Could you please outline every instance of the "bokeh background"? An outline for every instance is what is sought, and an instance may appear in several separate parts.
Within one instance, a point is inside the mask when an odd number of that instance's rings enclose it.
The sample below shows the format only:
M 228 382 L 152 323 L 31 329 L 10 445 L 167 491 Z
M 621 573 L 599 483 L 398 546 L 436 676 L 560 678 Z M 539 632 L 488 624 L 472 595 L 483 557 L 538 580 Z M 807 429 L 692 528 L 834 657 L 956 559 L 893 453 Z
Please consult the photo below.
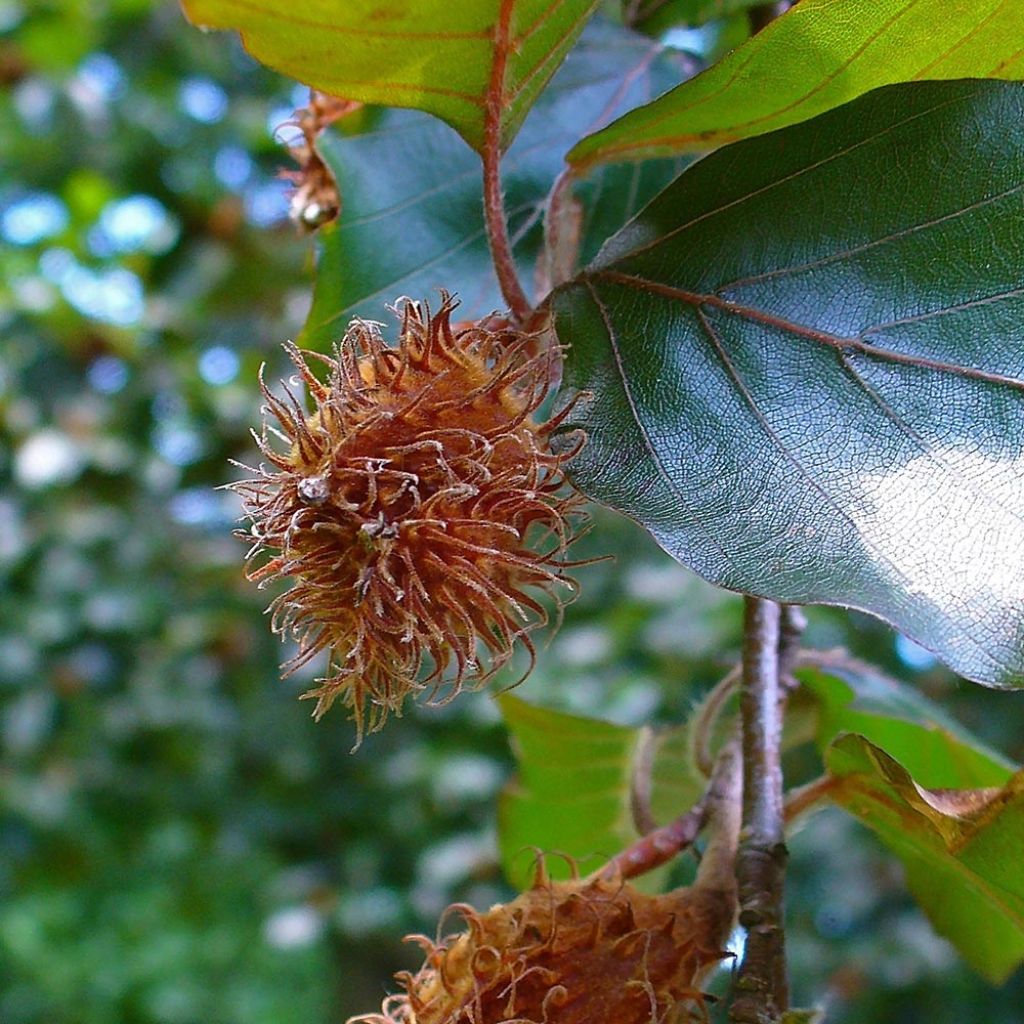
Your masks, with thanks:
M 351 755 L 353 727 L 336 711 L 316 726 L 297 699 L 313 672 L 281 682 L 276 666 L 288 654 L 268 632 L 262 596 L 243 580 L 235 497 L 214 487 L 233 476 L 227 458 L 252 459 L 248 428 L 259 420 L 256 369 L 266 360 L 271 380 L 286 372 L 279 344 L 298 332 L 309 304 L 313 246 L 288 223 L 281 127 L 307 92 L 254 64 L 229 35 L 204 35 L 186 25 L 175 4 L 141 0 L 0 0 L 0 1023 L 5 1024 L 326 1024 L 377 1007 L 394 970 L 413 962 L 399 940 L 406 931 L 433 931 L 438 912 L 455 898 L 483 906 L 509 894 L 496 860 L 495 798 L 513 770 L 506 734 L 489 695 L 470 695 L 441 710 L 413 709 Z M 829 1020 L 846 1024 L 1010 1022 L 1021 1020 L 1024 978 L 995 991 L 969 973 L 909 902 L 898 869 L 868 834 L 837 812 L 822 812 L 793 838 L 790 941 L 797 1001 L 830 1000 Z M 678 721 L 737 655 L 740 601 L 705 585 L 661 554 L 633 523 L 599 512 L 584 552 L 617 557 L 579 572 L 585 588 L 521 694 L 526 698 L 631 724 Z M 1024 759 L 1024 700 L 959 682 L 919 649 L 866 617 L 815 609 L 807 640 L 822 647 L 844 645 L 910 678 L 1003 752 Z M 687 39 L 696 51 L 744 31 L 733 19 Z

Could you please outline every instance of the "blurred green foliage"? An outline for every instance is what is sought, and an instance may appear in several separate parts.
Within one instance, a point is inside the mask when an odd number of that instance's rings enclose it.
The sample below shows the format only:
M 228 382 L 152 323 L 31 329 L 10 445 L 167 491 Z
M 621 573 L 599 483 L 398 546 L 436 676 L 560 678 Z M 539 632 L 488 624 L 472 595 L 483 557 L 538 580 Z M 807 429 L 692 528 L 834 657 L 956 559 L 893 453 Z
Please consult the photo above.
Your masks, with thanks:
M 288 653 L 268 633 L 262 596 L 243 580 L 234 497 L 213 488 L 232 475 L 227 458 L 253 459 L 247 429 L 260 418 L 254 375 L 264 359 L 271 381 L 287 371 L 278 343 L 299 331 L 309 300 L 311 246 L 289 226 L 278 127 L 306 93 L 259 67 L 227 36 L 205 36 L 187 27 L 175 5 L 136 0 L 37 3 L 0 0 L 0 906 L 0 1022 L 21 1024 L 315 1024 L 377 1006 L 393 971 L 414 959 L 397 941 L 406 930 L 433 930 L 438 913 L 453 898 L 484 905 L 506 894 L 495 842 L 496 798 L 512 767 L 505 732 L 487 695 L 466 696 L 444 709 L 415 709 L 350 755 L 353 729 L 337 711 L 316 727 L 296 698 L 316 671 L 281 682 L 276 666 Z M 1024 981 L 994 992 L 967 971 L 912 907 L 894 861 L 852 822 L 833 810 L 811 820 L 793 839 L 790 946 L 799 1002 L 830 998 L 833 1022 L 1008 1022 L 1018 1019 Z M 615 552 L 617 559 L 579 570 L 585 590 L 517 696 L 630 724 L 678 721 L 737 655 L 739 600 L 708 587 L 664 556 L 629 522 L 599 514 L 581 555 Z M 1022 698 L 959 684 L 921 652 L 865 617 L 814 611 L 808 641 L 823 646 L 845 644 L 907 675 L 1002 751 L 1020 760 Z M 814 767 L 794 762 L 794 778 Z

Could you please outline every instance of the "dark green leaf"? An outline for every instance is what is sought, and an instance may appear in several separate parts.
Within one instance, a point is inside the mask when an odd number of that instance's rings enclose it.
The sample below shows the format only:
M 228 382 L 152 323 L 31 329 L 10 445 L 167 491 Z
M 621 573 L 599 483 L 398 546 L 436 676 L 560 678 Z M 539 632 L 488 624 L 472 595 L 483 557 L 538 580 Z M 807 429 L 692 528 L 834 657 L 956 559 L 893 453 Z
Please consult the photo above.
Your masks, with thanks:
M 948 938 L 975 969 L 994 982 L 1002 982 L 1024 958 L 1024 874 L 1020 870 L 1020 852 L 1024 847 L 1024 772 L 1016 774 L 1002 789 L 931 790 L 922 787 L 900 763 L 862 737 L 850 734 L 837 742 L 828 754 L 828 767 L 837 782 L 830 795 L 833 800 L 867 824 L 904 862 L 909 887 L 937 930 Z
M 238 30 L 249 52 L 268 66 L 330 94 L 369 103 L 422 109 L 446 121 L 477 151 L 484 147 L 488 109 L 498 112 L 501 147 L 510 142 L 529 109 L 577 37 L 597 0 L 419 0 L 414 4 L 392 0 L 321 0 L 303 5 L 290 0 L 265 0 L 259 6 L 246 0 L 182 0 L 190 20 L 203 27 Z
M 1002 0 L 972 0 L 951 4 L 946 0 L 826 0 L 798 5 L 707 71 L 581 142 L 569 156 L 574 165 L 704 150 L 763 133 L 813 117 L 882 85 L 919 79 L 994 78 L 1017 81 L 1024 76 L 1024 6 Z
M 426 298 L 443 286 L 458 293 L 463 303 L 459 316 L 472 320 L 504 306 L 490 262 L 481 203 L 480 162 L 446 126 L 419 112 L 379 112 L 370 132 L 351 136 L 328 131 L 319 143 L 320 152 L 335 176 L 344 203 L 339 221 L 322 230 L 315 297 L 302 342 L 319 349 L 338 339 L 350 315 L 382 318 L 384 304 L 403 294 Z M 690 70 L 690 61 L 621 28 L 600 21 L 590 25 L 532 114 L 503 162 L 505 193 L 515 251 L 523 280 L 532 281 L 542 236 L 541 219 L 552 184 L 564 167 L 564 155 L 583 124 L 594 123 L 646 100 Z M 678 159 L 601 167 L 574 187 L 585 208 L 581 258 L 592 259 L 602 242 L 682 169 Z
M 590 438 L 573 470 L 583 491 L 642 522 L 666 550 L 716 584 L 789 602 L 849 605 L 875 613 L 941 656 L 958 672 L 989 685 L 1015 687 L 1024 684 L 1024 463 L 1024 237 L 1020 204 L 1024 186 L 1024 88 L 994 81 L 892 85 L 807 123 L 727 148 L 696 164 L 609 242 L 590 270 L 555 296 L 558 337 L 571 348 L 566 380 L 589 395 L 571 418 Z

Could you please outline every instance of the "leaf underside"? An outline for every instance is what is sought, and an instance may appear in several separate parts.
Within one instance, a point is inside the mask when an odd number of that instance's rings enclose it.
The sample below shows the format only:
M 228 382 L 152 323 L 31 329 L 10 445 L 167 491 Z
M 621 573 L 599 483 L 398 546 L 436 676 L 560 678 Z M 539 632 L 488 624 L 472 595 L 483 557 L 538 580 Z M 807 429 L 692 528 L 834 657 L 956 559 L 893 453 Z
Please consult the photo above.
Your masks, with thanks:
M 608 243 L 590 269 L 554 296 L 556 330 L 570 350 L 566 382 L 588 394 L 567 424 L 590 435 L 572 473 L 583 492 L 639 520 L 667 551 L 715 584 L 788 602 L 842 604 L 875 613 L 939 655 L 961 674 L 992 686 L 1024 685 L 1024 208 L 1024 89 L 1016 84 L 971 81 L 891 85 L 809 122 L 718 151 L 686 172 Z
M 1020 870 L 1020 852 L 1024 845 L 1024 772 L 1016 774 L 1002 787 L 949 792 L 924 789 L 899 762 L 861 736 L 849 735 L 837 741 L 826 757 L 830 773 L 838 782 L 829 796 L 875 831 L 884 844 L 902 859 L 909 888 L 936 928 L 955 945 L 968 963 L 992 982 L 1001 983 L 1024 959 L 1024 874 Z
M 577 144 L 569 158 L 576 167 L 600 162 L 706 150 L 806 120 L 884 85 L 921 79 L 994 78 L 1019 81 L 1024 75 L 1024 6 L 1014 0 L 805 0 L 708 70 Z
M 449 123 L 474 149 L 483 150 L 490 129 L 501 149 L 508 145 L 539 93 L 572 45 L 596 5 L 594 0 L 419 0 L 414 4 L 392 0 L 259 0 L 182 0 L 187 17 L 201 27 L 238 30 L 248 51 L 260 62 L 322 91 L 354 101 L 424 110 Z

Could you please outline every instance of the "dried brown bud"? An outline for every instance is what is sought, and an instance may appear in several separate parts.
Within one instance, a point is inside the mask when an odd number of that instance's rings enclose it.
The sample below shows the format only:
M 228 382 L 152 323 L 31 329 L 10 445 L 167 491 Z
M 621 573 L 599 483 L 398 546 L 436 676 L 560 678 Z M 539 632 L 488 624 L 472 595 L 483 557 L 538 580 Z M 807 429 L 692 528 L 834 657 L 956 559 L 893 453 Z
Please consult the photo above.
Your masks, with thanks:
M 326 127 L 361 108 L 362 104 L 311 90 L 309 106 L 297 110 L 291 123 L 301 131 L 302 139 L 289 146 L 289 151 L 299 166 L 298 170 L 281 171 L 281 176 L 292 182 L 294 187 L 290 198 L 289 211 L 291 220 L 304 231 L 313 231 L 324 224 L 337 218 L 341 210 L 341 200 L 334 176 L 317 151 L 316 139 Z
M 410 693 L 427 690 L 433 700 L 448 699 L 468 683 L 480 683 L 510 658 L 520 637 L 533 657 L 526 630 L 547 621 L 544 607 L 530 591 L 554 591 L 575 585 L 565 575 L 564 550 L 572 537 L 568 519 L 582 499 L 565 490 L 562 463 L 569 454 L 554 455 L 548 439 L 559 418 L 538 425 L 533 416 L 546 396 L 551 360 L 559 357 L 549 350 L 536 354 L 536 337 L 474 325 L 454 332 L 450 319 L 454 303 L 447 297 L 434 317 L 425 306 L 405 299 L 397 309 L 402 324 L 397 347 L 387 347 L 376 324 L 354 320 L 332 358 L 287 348 L 315 404 L 310 415 L 286 387 L 286 401 L 263 387 L 268 409 L 281 428 L 266 428 L 257 440 L 272 469 L 251 470 L 256 476 L 233 486 L 244 498 L 255 541 L 250 558 L 271 552 L 270 560 L 250 572 L 250 579 L 265 582 L 291 576 L 293 586 L 271 604 L 274 629 L 299 640 L 299 654 L 285 666 L 287 672 L 327 649 L 331 656 L 329 674 L 306 696 L 316 698 L 318 718 L 339 696 L 351 709 L 360 728 L 378 729 L 389 712 L 399 712 Z M 325 364 L 329 379 L 323 384 L 309 369 L 309 358 Z M 269 442 L 267 429 L 287 443 L 278 451 Z
M 554 883 L 544 880 L 508 904 L 497 905 L 482 915 L 463 905 L 455 908 L 466 920 L 468 931 L 434 942 L 421 936 L 412 938 L 426 950 L 426 962 L 417 974 L 396 975 L 405 991 L 386 1000 L 380 1013 L 350 1019 L 349 1024 L 656 1024 L 678 1024 L 695 1016 L 706 1019 L 706 997 L 699 988 L 702 977 L 725 955 L 722 948 L 734 921 L 733 894 L 697 886 L 655 896 L 645 895 L 625 881 L 600 877 L 586 882 Z

